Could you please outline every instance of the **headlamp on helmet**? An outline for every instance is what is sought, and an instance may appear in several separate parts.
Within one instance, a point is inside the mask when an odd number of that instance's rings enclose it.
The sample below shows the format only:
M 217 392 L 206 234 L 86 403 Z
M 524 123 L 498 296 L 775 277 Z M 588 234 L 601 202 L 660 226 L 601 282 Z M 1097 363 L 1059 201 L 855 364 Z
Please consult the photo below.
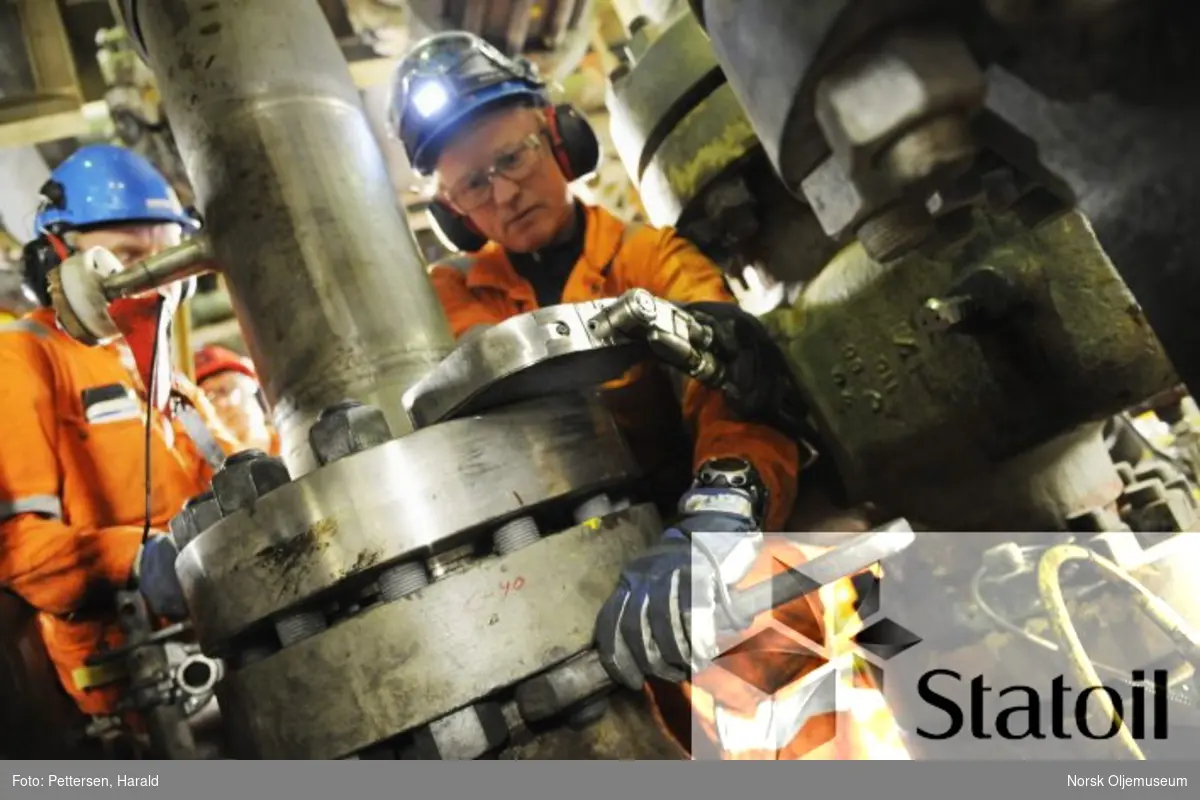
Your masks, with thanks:
M 450 102 L 450 93 L 444 81 L 432 77 L 421 81 L 414 89 L 412 93 L 412 104 L 417 113 L 425 119 L 430 119 L 442 112 Z
M 402 143 L 411 164 L 422 176 L 431 174 L 439 152 L 454 132 L 484 111 L 506 102 L 523 101 L 542 106 L 548 102 L 545 85 L 533 64 L 523 59 L 511 59 L 479 37 L 465 32 L 439 33 L 420 42 L 398 66 L 394 74 L 389 113 L 392 131 Z

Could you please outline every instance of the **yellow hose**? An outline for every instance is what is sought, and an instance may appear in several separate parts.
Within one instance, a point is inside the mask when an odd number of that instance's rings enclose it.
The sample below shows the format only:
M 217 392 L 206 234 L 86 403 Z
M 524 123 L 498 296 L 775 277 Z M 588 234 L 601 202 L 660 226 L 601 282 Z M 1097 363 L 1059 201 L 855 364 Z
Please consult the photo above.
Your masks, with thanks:
M 1137 606 L 1157 626 L 1168 635 L 1184 657 L 1195 664 L 1200 658 L 1200 634 L 1173 608 L 1123 569 L 1095 552 L 1077 545 L 1058 545 L 1044 552 L 1038 566 L 1038 589 L 1052 628 L 1077 678 L 1083 687 L 1095 687 L 1103 685 L 1094 664 L 1087 654 L 1071 621 L 1058 578 L 1061 567 L 1071 561 L 1087 561 L 1131 589 Z M 1101 696 L 1102 704 L 1110 719 L 1119 723 L 1118 735 L 1122 743 L 1137 760 L 1146 760 L 1142 750 L 1117 712 L 1106 691 Z
M 1111 575 L 1144 591 L 1143 587 L 1121 569 L 1092 551 L 1076 545 L 1060 545 L 1051 548 L 1044 553 L 1038 565 L 1038 590 L 1052 628 L 1081 687 L 1097 687 L 1103 684 L 1077 633 L 1065 601 L 1059 580 L 1059 572 L 1065 564 L 1074 561 L 1089 561 Z M 1099 692 L 1101 704 L 1108 718 L 1118 724 L 1118 738 L 1135 760 L 1146 760 L 1144 753 L 1116 709 L 1107 692 Z

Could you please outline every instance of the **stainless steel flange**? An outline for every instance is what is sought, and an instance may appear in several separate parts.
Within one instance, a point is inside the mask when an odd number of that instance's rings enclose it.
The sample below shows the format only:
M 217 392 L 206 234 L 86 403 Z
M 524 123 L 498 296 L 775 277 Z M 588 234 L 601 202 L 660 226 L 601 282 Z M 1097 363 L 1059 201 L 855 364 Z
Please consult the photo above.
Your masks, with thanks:
M 432 584 L 396 602 L 380 604 L 225 678 L 218 695 L 228 721 L 246 736 L 244 757 L 268 759 L 328 759 L 342 757 L 443 717 L 576 656 L 592 647 L 596 614 L 615 584 L 622 566 L 659 536 L 662 523 L 652 506 L 640 505 L 547 537 L 508 556 L 484 558 L 465 571 Z
M 459 546 L 513 519 L 537 515 L 547 504 L 567 507 L 636 478 L 636 467 L 611 416 L 595 402 L 581 396 L 562 396 L 515 405 L 480 417 L 465 418 L 427 428 L 339 460 L 263 494 L 248 507 L 232 512 L 197 536 L 183 549 L 176 566 L 203 648 L 212 655 L 226 652 L 235 638 L 285 612 L 329 598 L 332 593 L 352 593 L 401 560 L 431 555 Z

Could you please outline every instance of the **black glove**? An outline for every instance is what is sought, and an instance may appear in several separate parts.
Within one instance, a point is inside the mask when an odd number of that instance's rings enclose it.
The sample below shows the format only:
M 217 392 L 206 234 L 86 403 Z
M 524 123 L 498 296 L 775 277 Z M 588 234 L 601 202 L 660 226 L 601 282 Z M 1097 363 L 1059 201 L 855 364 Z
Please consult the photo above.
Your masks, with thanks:
M 666 531 L 657 546 L 632 561 L 622 573 L 617 587 L 598 614 L 596 640 L 602 663 L 614 680 L 631 689 L 640 689 L 648 675 L 679 682 L 707 666 L 718 655 L 717 636 L 721 630 L 735 630 L 746 622 L 730 618 L 720 598 L 749 572 L 762 546 L 762 536 L 749 513 L 750 501 L 743 492 L 717 489 L 693 489 L 680 504 L 693 510 L 678 525 Z
M 174 541 L 170 536 L 158 534 L 150 536 L 142 547 L 135 562 L 134 575 L 139 590 L 145 598 L 151 612 L 158 616 L 177 621 L 187 619 L 189 612 L 175 568 L 178 551 Z
M 767 425 L 794 439 L 812 441 L 814 437 L 807 422 L 808 410 L 785 356 L 760 320 L 733 303 L 699 302 L 684 306 L 685 310 L 714 331 L 716 354 L 726 366 L 726 396 L 733 411 L 744 421 Z

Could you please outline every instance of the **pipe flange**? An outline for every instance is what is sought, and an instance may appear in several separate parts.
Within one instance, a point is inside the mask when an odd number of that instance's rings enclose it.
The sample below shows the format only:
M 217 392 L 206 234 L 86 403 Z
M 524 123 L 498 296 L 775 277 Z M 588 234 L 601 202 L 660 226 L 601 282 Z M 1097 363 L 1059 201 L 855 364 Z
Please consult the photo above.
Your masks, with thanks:
M 659 147 L 674 127 L 701 101 L 724 83 L 724 77 L 705 34 L 692 16 L 684 14 L 672 21 L 623 74 L 611 76 L 606 104 L 610 114 L 610 131 L 616 150 L 630 175 L 639 181 Z
M 661 520 L 652 506 L 643 504 L 605 518 L 598 528 L 590 522 L 551 536 L 508 556 L 485 559 L 465 572 L 439 582 L 402 601 L 374 606 L 308 639 L 230 675 L 218 688 L 218 697 L 227 722 L 246 734 L 250 751 L 240 757 L 270 759 L 330 759 L 345 756 L 435 720 L 539 674 L 592 647 L 595 617 L 628 560 L 643 551 L 661 534 Z
M 510 520 L 537 514 L 549 503 L 571 507 L 582 499 L 635 480 L 637 468 L 610 414 L 588 398 L 556 397 L 509 408 L 492 414 L 437 425 L 345 457 L 256 498 L 252 507 L 236 510 L 193 538 L 180 554 L 176 567 L 195 622 L 197 636 L 207 653 L 222 654 L 243 634 L 334 590 L 354 592 L 400 561 L 436 554 L 466 544 Z
M 640 193 L 653 225 L 676 226 L 697 200 L 721 177 L 759 150 L 760 145 L 749 121 L 745 116 L 730 86 L 725 84 L 702 101 L 668 133 L 647 165 L 640 182 Z

